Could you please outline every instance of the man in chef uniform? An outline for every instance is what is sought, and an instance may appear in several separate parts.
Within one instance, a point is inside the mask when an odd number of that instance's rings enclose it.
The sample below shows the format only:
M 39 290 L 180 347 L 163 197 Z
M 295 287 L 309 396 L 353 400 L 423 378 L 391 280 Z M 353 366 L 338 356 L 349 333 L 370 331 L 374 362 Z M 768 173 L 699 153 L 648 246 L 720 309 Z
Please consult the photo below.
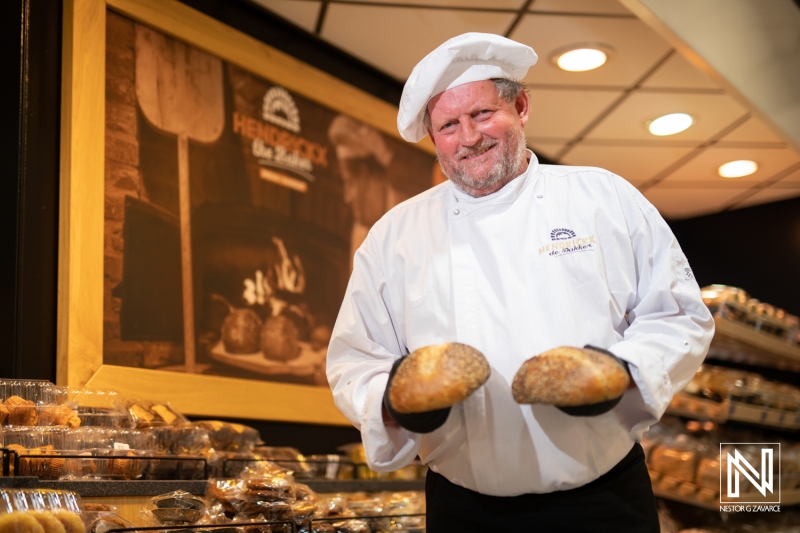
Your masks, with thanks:
M 419 62 L 404 87 L 397 124 L 403 138 L 414 143 L 429 135 L 448 181 L 396 206 L 374 225 L 354 258 L 354 267 L 328 351 L 327 374 L 337 407 L 361 432 L 369 466 L 376 471 L 396 471 L 418 456 L 430 468 L 426 484 L 428 531 L 537 531 L 659 532 L 655 504 L 640 444 L 642 433 L 662 416 L 672 396 L 690 380 L 703 360 L 713 333 L 713 321 L 679 245 L 656 209 L 627 181 L 600 168 L 541 165 L 525 145 L 523 129 L 529 117 L 529 98 L 519 81 L 538 58 L 530 47 L 493 34 L 468 33 L 447 41 Z M 492 368 L 486 383 L 424 433 L 412 431 L 392 420 L 383 404 L 390 372 L 397 359 L 422 347 L 449 342 L 465 343 L 482 351 Z M 628 364 L 632 385 L 613 409 L 595 416 L 572 416 L 551 405 L 517 405 L 512 396 L 510 382 L 524 361 L 553 347 L 588 345 L 603 348 Z

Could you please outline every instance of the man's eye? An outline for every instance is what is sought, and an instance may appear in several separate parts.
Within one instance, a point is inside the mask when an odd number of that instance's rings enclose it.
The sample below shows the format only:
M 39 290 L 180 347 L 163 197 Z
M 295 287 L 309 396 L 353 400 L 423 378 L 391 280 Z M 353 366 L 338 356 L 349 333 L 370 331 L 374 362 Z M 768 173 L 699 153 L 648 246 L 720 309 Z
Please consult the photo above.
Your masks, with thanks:
M 453 126 L 454 124 L 454 122 L 448 122 L 441 126 L 440 130 L 444 130 L 449 128 Z

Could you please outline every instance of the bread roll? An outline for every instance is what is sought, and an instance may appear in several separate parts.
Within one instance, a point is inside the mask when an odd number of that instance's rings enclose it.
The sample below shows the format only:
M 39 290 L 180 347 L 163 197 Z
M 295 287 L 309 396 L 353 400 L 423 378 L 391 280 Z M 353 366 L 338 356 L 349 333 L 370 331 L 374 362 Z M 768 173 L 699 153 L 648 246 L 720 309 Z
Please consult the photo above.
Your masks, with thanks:
M 289 361 L 296 358 L 300 355 L 299 336 L 298 330 L 295 324 L 288 318 L 280 314 L 279 316 L 271 317 L 266 320 L 261 331 L 260 342 L 261 350 L 264 357 L 271 360 L 283 362 Z
M 252 309 L 235 309 L 226 317 L 223 323 L 221 333 L 226 352 L 233 354 L 245 354 L 254 353 L 259 350 L 260 336 L 260 332 L 263 324 L 261 319 Z
M 593 350 L 568 347 L 559 347 L 545 352 L 526 361 L 517 372 L 512 383 L 512 391 L 515 401 L 521 404 L 531 404 L 538 403 L 559 406 L 582 406 L 601 403 L 618 398 L 623 394 L 630 384 L 630 378 L 625 368 L 611 356 Z
M 13 512 L 0 515 L 0 533 L 18 533 L 22 532 L 29 533 L 45 533 L 43 526 L 30 514 L 23 512 Z
M 427 412 L 448 407 L 464 400 L 487 381 L 491 372 L 489 363 L 481 352 L 467 345 L 458 343 L 448 343 L 421 348 L 408 355 L 399 366 L 390 384 L 389 397 L 393 409 L 404 414 Z

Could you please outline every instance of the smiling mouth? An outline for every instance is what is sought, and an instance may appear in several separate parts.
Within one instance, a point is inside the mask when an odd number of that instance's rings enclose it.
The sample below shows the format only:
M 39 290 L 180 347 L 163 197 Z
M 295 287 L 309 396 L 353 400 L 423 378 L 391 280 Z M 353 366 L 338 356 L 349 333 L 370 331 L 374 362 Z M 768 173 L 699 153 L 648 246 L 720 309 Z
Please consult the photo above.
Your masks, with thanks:
M 462 157 L 461 156 L 461 160 L 470 160 L 478 157 L 481 156 L 493 148 L 494 148 L 495 145 L 490 145 L 492 146 L 485 147 L 474 152 L 472 152 Z

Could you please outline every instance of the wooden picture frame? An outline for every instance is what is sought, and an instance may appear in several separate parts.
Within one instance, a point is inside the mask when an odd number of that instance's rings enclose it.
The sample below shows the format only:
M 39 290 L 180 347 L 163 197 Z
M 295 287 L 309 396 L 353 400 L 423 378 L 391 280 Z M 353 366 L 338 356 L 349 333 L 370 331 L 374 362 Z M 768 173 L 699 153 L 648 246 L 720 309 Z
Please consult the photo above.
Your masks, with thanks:
M 186 6 L 174 0 L 64 0 L 59 251 L 59 273 L 57 383 L 67 386 L 114 389 L 126 396 L 168 400 L 181 412 L 195 416 L 255 419 L 334 425 L 350 425 L 333 403 L 329 388 L 182 373 L 103 364 L 104 183 L 106 59 L 106 18 L 107 8 L 205 51 L 268 80 L 278 78 L 287 89 L 361 121 L 390 136 L 400 138 L 395 125 L 397 108 Z M 419 146 L 428 153 L 435 153 L 428 140 Z

